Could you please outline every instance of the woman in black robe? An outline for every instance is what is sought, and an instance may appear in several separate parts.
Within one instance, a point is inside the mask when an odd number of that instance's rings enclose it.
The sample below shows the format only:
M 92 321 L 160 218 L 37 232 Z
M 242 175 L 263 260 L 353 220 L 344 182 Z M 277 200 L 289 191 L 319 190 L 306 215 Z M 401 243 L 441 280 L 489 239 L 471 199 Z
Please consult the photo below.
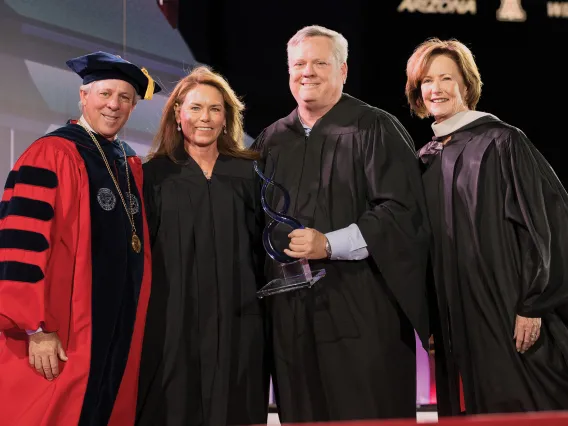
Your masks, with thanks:
M 144 187 L 153 257 L 153 280 L 141 363 L 137 425 L 174 426 L 217 426 L 266 423 L 268 404 L 268 371 L 265 356 L 264 311 L 255 291 L 265 283 L 262 273 L 264 259 L 261 238 L 263 218 L 253 164 L 256 154 L 243 148 L 242 104 L 225 80 L 205 67 L 198 67 L 178 83 L 167 101 L 150 159 L 144 166 Z
M 408 62 L 406 93 L 411 108 L 419 117 L 434 116 L 434 139 L 419 151 L 425 167 L 423 179 L 433 234 L 431 260 L 435 284 L 438 316 L 434 332 L 439 413 L 444 415 L 460 413 L 459 384 L 461 376 L 466 414 L 568 409 L 568 244 L 568 195 L 550 166 L 521 130 L 507 124 L 490 114 L 474 111 L 481 93 L 481 78 L 469 48 L 455 40 L 445 41 L 431 39 L 418 46 Z

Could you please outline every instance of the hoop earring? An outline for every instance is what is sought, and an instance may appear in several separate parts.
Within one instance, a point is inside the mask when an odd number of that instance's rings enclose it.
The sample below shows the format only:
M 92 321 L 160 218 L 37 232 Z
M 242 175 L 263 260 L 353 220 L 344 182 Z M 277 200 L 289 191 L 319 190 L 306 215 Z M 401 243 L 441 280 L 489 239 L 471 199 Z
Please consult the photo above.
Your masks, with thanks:
M 223 128 L 223 133 L 226 134 L 227 134 L 227 130 L 225 125 Z

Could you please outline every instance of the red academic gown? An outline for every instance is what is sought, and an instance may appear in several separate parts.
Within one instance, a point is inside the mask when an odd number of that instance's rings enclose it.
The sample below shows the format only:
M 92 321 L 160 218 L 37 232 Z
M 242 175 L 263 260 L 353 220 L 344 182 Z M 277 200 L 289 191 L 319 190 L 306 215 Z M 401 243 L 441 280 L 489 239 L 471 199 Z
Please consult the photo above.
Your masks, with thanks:
M 17 162 L 8 178 L 0 207 L 0 425 L 15 426 L 134 425 L 140 355 L 151 279 L 150 247 L 143 203 L 140 198 L 142 191 L 142 171 L 140 159 L 126 146 L 133 197 L 133 212 L 138 235 L 142 241 L 143 252 L 136 254 L 130 246 L 132 231 L 123 205 L 99 152 L 86 132 L 76 124 L 70 124 L 34 142 Z M 47 332 L 57 332 L 68 357 L 65 363 L 59 361 L 61 374 L 51 382 L 40 376 L 29 364 L 27 330 L 35 330 L 41 326 Z M 126 197 L 127 187 L 123 155 L 120 145 L 97 136 Z

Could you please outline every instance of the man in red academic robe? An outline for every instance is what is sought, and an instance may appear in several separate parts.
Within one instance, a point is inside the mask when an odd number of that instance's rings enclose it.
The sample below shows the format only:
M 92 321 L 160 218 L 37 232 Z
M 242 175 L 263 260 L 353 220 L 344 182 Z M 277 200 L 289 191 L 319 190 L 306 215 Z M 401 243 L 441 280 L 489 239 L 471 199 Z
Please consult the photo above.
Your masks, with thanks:
M 35 141 L 20 157 L 8 177 L 0 205 L 0 414 L 0 424 L 8 426 L 95 426 L 110 425 L 125 426 L 134 424 L 138 371 L 151 276 L 150 249 L 143 202 L 141 162 L 132 149 L 115 137 L 128 119 L 138 99 L 149 99 L 160 89 L 146 71 L 117 56 L 98 52 L 70 60 L 66 64 L 84 79 L 80 92 L 82 117 Z

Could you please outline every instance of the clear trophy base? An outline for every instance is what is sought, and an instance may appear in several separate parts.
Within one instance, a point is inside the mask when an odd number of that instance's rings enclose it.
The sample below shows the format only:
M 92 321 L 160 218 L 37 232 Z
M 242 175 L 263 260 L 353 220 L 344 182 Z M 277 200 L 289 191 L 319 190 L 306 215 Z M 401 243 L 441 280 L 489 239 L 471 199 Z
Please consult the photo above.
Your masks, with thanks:
M 280 277 L 271 281 L 262 288 L 257 293 L 258 298 L 269 296 L 307 287 L 310 288 L 318 281 L 325 276 L 325 269 L 321 269 L 312 271 L 307 259 L 301 259 L 297 261 L 289 263 L 275 263 L 275 268 Z

